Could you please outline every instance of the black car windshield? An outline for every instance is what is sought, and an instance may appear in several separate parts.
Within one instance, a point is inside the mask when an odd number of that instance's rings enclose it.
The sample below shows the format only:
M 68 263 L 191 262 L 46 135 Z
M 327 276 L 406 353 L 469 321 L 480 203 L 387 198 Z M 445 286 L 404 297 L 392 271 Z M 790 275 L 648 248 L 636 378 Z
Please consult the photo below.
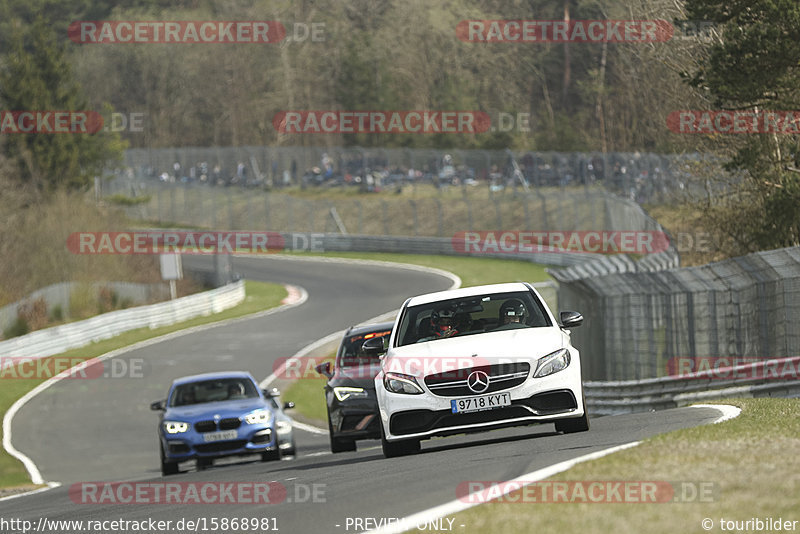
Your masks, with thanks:
M 365 341 L 375 338 L 381 338 L 384 344 L 384 352 L 387 347 L 389 336 L 392 330 L 380 330 L 378 331 L 361 333 L 346 337 L 340 346 L 339 352 L 337 356 L 337 365 L 340 367 L 355 367 L 379 363 L 381 353 L 377 354 L 368 354 L 364 352 L 362 347 Z
M 219 379 L 198 381 L 179 385 L 173 391 L 169 401 L 169 406 L 173 407 L 204 403 L 260 397 L 259 393 L 252 381 L 244 378 L 223 378 Z
M 529 291 L 521 291 L 472 296 L 407 307 L 400 321 L 396 345 L 399 346 L 448 338 L 453 337 L 508 330 L 553 326 L 540 301 Z

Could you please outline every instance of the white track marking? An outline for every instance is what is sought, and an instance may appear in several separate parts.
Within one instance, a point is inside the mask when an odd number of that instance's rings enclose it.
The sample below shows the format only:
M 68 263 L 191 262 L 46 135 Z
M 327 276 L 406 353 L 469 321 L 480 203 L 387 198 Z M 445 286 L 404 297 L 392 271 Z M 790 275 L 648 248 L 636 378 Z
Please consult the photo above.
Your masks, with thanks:
M 695 404 L 690 407 L 707 408 L 711 408 L 716 409 L 721 412 L 721 416 L 712 423 L 717 424 L 737 417 L 741 413 L 741 409 L 735 406 L 720 404 L 721 405 L 711 404 Z
M 310 433 L 322 435 L 328 435 L 328 430 L 320 428 L 307 424 L 295 421 L 293 421 L 293 427 Z

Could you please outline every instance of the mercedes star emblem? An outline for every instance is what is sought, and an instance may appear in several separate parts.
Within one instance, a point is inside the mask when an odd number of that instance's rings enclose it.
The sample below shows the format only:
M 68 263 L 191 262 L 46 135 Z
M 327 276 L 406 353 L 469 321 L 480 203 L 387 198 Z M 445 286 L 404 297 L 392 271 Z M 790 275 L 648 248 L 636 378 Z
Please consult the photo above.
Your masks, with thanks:
M 481 371 L 474 371 L 468 376 L 467 381 L 467 385 L 472 392 L 477 393 L 483 393 L 488 389 L 489 385 L 489 376 L 485 372 Z

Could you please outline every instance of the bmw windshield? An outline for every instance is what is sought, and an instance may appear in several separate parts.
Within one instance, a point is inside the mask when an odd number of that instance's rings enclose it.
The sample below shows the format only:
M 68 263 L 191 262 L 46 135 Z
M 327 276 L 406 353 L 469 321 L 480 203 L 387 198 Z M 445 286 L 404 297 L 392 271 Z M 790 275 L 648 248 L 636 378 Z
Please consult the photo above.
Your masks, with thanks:
M 176 386 L 169 399 L 169 406 L 173 407 L 204 403 L 232 400 L 239 400 L 247 398 L 256 398 L 260 396 L 255 385 L 249 380 L 237 378 L 219 379 L 187 383 Z

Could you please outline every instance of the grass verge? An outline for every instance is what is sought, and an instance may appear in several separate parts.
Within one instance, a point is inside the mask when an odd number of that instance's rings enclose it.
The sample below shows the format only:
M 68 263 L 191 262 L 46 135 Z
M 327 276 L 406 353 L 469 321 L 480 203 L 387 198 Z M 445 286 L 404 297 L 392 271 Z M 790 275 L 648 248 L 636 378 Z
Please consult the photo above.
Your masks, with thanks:
M 721 521 L 744 521 L 760 518 L 800 520 L 797 505 L 800 488 L 800 457 L 795 453 L 800 446 L 800 399 L 735 399 L 719 402 L 739 406 L 742 410 L 740 417 L 715 425 L 708 425 L 667 433 L 647 440 L 639 446 L 579 465 L 547 480 L 552 481 L 585 481 L 584 487 L 591 481 L 663 481 L 671 483 L 680 502 L 648 503 L 599 503 L 573 502 L 543 503 L 530 501 L 540 498 L 542 486 L 525 496 L 524 489 L 508 495 L 504 502 L 496 501 L 478 506 L 456 515 L 454 525 L 465 524 L 470 532 L 503 532 L 509 534 L 535 532 L 567 532 L 632 534 L 644 531 L 657 534 L 733 530 L 732 524 L 720 525 Z M 711 529 L 703 529 L 703 519 L 711 520 Z M 692 489 L 704 488 L 706 492 L 692 496 Z M 759 531 L 755 522 L 752 527 L 738 530 Z
M 462 287 L 513 281 L 541 282 L 551 280 L 543 265 L 520 261 L 488 258 L 463 257 L 384 253 L 356 253 L 339 252 L 321 254 L 321 256 L 384 261 L 413 264 L 445 270 L 458 275 L 462 280 Z M 285 389 L 284 398 L 295 402 L 297 413 L 310 422 L 324 428 L 327 428 L 327 413 L 323 391 L 324 380 L 302 379 L 294 382 Z
M 143 328 L 127 332 L 115 337 L 49 357 L 50 359 L 83 361 L 138 342 L 187 328 L 244 316 L 278 306 L 288 294 L 282 285 L 250 281 L 245 282 L 246 295 L 245 300 L 237 306 L 219 313 L 194 319 L 155 329 Z M 13 370 L 4 366 L 0 375 L 0 413 L 4 414 L 16 400 L 45 380 L 46 377 L 36 379 L 14 378 Z M 30 480 L 25 469 L 20 462 L 1 448 L 0 453 L 0 488 L 10 488 L 30 485 Z M 56 365 L 52 365 L 47 369 L 53 369 Z
M 295 407 L 290 415 L 301 421 L 323 428 L 327 428 L 327 409 L 325 401 L 324 390 L 326 379 L 321 375 L 315 376 L 305 376 L 301 379 L 293 380 L 282 395 L 283 400 L 295 402 Z M 315 358 L 315 363 L 321 363 L 327 360 L 334 361 L 336 352 L 334 351 L 319 359 Z

